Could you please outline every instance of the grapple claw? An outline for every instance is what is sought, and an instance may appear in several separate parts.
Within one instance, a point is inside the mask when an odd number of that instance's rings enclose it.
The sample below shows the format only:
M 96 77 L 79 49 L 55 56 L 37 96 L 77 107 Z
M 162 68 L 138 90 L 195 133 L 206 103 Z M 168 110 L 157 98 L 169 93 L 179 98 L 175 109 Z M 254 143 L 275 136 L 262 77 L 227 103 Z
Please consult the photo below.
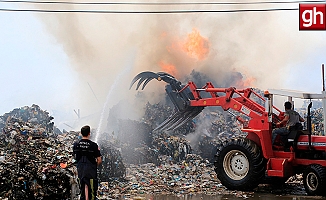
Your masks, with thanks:
M 175 118 L 177 118 L 177 116 L 181 113 L 177 112 L 175 112 L 172 114 L 165 120 L 159 125 L 154 129 L 154 131 L 163 129 L 169 122 Z
M 157 127 L 153 130 L 155 131 L 164 130 L 170 131 L 171 130 L 175 130 L 185 124 L 189 121 L 195 117 L 202 111 L 204 107 L 191 107 L 191 110 L 183 111 L 181 112 L 177 111 L 172 114 L 163 122 Z
M 137 91 L 139 87 L 144 80 L 146 80 L 145 83 L 147 84 L 148 82 L 154 78 L 159 79 L 159 75 L 153 72 L 146 71 L 146 72 L 139 73 L 138 75 L 134 77 L 135 78 L 131 81 L 130 88 L 128 89 L 132 89 L 131 88 L 135 82 L 136 82 L 140 79 L 139 83 L 137 85 L 136 89 Z M 143 89 L 145 86 L 142 87 L 142 88 Z M 149 78 L 150 80 L 148 80 Z
M 138 90 L 138 89 L 142 83 L 146 80 L 148 80 L 148 78 L 147 77 L 144 77 L 140 78 L 140 79 L 138 83 L 137 82 L 136 90 Z M 144 87 L 145 86 L 141 87 L 144 88 Z
M 148 83 L 149 82 L 154 78 L 148 78 L 144 83 L 142 89 L 143 90 Z
M 181 123 L 182 122 L 186 120 L 187 119 L 188 119 L 187 115 L 188 116 L 190 112 L 186 112 L 188 113 L 183 113 L 185 114 L 171 124 L 170 125 L 167 129 L 169 131 L 170 130 L 174 130 L 174 126 L 175 127 Z
M 202 111 L 204 107 L 201 106 L 195 107 L 190 106 L 190 100 L 194 100 L 194 97 L 191 92 L 190 89 L 181 84 L 181 82 L 176 79 L 171 75 L 164 72 L 160 72 L 156 73 L 147 71 L 138 74 L 132 81 L 129 89 L 131 89 L 132 85 L 139 80 L 135 89 L 138 90 L 142 84 L 144 85 L 140 88 L 143 90 L 148 83 L 154 78 L 160 81 L 162 80 L 169 84 L 165 88 L 168 95 L 173 103 L 175 107 L 175 112 L 168 117 L 167 119 L 154 129 L 154 131 L 167 129 L 168 130 L 174 130 L 179 127 L 186 123 L 191 119 L 198 115 Z
M 168 128 L 176 123 L 183 117 L 183 112 L 176 112 L 177 114 L 175 117 L 171 118 L 171 120 L 166 124 L 162 127 L 161 126 L 161 130 L 167 129 Z
M 202 107 L 195 107 L 197 108 L 188 115 L 188 116 L 183 118 L 183 120 L 177 123 L 173 126 L 172 126 L 168 129 L 166 130 L 175 130 L 185 124 L 192 119 L 198 115 L 203 109 Z
M 162 79 L 164 81 L 168 83 L 171 83 L 172 80 L 175 80 L 176 81 L 175 77 L 167 73 L 163 72 L 158 72 L 157 75 L 159 75 Z
M 139 81 L 136 87 L 136 90 L 139 90 L 138 89 L 143 82 L 142 91 L 144 88 L 148 83 L 150 81 L 155 78 L 156 79 L 159 81 L 163 80 L 164 81 L 171 84 L 178 86 L 182 84 L 171 75 L 169 74 L 164 72 L 160 72 L 156 73 L 148 71 L 147 71 L 139 73 L 137 76 L 135 76 L 130 85 L 129 89 L 131 89 L 132 85 L 139 80 Z

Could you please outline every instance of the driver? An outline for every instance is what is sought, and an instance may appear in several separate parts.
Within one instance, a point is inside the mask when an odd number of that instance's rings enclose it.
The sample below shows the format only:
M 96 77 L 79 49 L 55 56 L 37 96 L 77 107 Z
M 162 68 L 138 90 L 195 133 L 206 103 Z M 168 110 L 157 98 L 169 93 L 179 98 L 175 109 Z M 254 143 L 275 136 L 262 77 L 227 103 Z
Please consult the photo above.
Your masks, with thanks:
M 291 102 L 288 101 L 284 103 L 285 111 L 284 116 L 285 116 L 283 120 L 277 123 L 276 125 L 280 126 L 281 124 L 286 123 L 286 126 L 278 128 L 275 128 L 272 132 L 272 143 L 273 145 L 278 134 L 279 135 L 283 137 L 288 135 L 290 131 L 291 128 L 296 127 L 302 127 L 301 122 L 302 122 L 306 121 L 299 115 L 299 113 L 293 110 L 292 111 L 292 106 Z

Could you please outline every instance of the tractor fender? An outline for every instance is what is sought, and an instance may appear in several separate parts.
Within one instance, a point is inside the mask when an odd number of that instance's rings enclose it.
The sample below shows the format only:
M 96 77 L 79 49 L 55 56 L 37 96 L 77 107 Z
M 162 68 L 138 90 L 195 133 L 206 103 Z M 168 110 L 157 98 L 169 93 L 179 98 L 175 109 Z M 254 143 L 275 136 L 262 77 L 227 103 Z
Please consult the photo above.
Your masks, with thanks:
M 246 137 L 255 143 L 261 148 L 264 158 L 268 159 L 272 157 L 273 157 L 273 153 L 271 141 L 271 136 L 268 131 L 269 130 L 263 131 L 265 130 L 255 130 L 251 129 L 246 131 L 244 129 L 243 131 L 247 132 L 247 136 Z
M 255 143 L 260 147 L 261 147 L 260 138 L 257 136 L 258 135 L 252 132 L 248 132 L 247 136 L 245 137 L 247 138 Z

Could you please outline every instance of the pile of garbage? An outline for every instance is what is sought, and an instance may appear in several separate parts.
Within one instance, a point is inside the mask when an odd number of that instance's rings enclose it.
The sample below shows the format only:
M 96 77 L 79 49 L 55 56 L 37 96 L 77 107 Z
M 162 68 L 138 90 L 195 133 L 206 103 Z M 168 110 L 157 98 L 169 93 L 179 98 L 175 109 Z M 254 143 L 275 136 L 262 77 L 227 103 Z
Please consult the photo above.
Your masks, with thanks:
M 324 126 L 323 122 L 324 118 L 323 117 L 323 113 L 322 102 L 319 100 L 313 100 L 312 103 L 313 107 L 312 105 L 310 116 L 311 114 L 311 124 L 312 128 L 311 130 L 313 135 L 324 135 Z M 304 117 L 304 119 L 307 119 L 307 110 L 308 104 L 311 102 L 306 100 L 301 108 L 297 110 L 300 114 L 300 115 Z M 307 130 L 307 120 L 304 121 L 303 125 Z
M 314 109 L 311 114 L 312 126 L 312 134 L 317 135 L 324 135 L 324 131 L 323 116 L 323 108 L 317 108 L 319 109 Z
M 123 182 L 114 181 L 110 182 L 101 182 L 99 188 L 100 193 L 99 198 L 102 199 L 116 199 L 133 196 L 141 194 L 176 194 L 174 195 L 183 194 L 196 193 L 209 194 L 211 195 L 220 193 L 225 193 L 226 189 L 218 180 L 212 166 L 209 166 L 209 162 L 201 158 L 200 156 L 192 154 L 188 154 L 183 162 L 175 163 L 173 162 L 170 156 L 160 156 L 161 162 L 162 164 L 158 166 L 152 163 L 137 165 L 130 165 L 126 173 L 126 179 L 129 181 Z
M 115 148 L 114 144 L 110 143 L 110 141 L 104 141 L 106 142 L 101 141 L 100 146 L 102 157 L 102 164 L 99 166 L 98 171 L 98 178 L 101 182 L 102 181 L 123 180 L 125 176 L 126 170 L 125 163 L 124 165 L 123 159 L 120 152 L 118 148 Z
M 54 130 L 53 118 L 48 112 L 42 111 L 38 105 L 33 105 L 30 107 L 26 106 L 19 109 L 15 109 L 9 113 L 7 113 L 0 117 L 0 128 L 1 126 L 0 141 L 0 197 L 12 199 L 66 199 L 71 197 L 72 185 L 76 185 L 75 181 L 76 169 L 73 165 L 74 160 L 71 151 L 72 145 L 67 145 L 77 138 L 73 135 L 61 135 L 58 138 Z
M 115 105 L 110 109 L 106 128 L 108 132 L 113 134 L 108 134 L 102 140 L 113 140 L 116 148 L 121 149 L 121 153 L 124 163 L 129 164 L 138 164 L 153 163 L 157 165 L 161 165 L 159 157 L 161 155 L 170 156 L 174 162 L 181 162 L 189 154 L 195 154 L 200 155 L 203 159 L 207 159 L 211 162 L 213 162 L 217 144 L 224 140 L 227 140 L 231 138 L 244 136 L 240 129 L 241 125 L 234 117 L 240 113 L 229 113 L 218 107 L 207 107 L 196 117 L 180 127 L 174 130 L 166 131 L 153 130 L 171 115 L 175 111 L 175 107 L 168 95 L 164 95 L 161 102 L 152 104 L 148 101 L 144 107 L 144 114 L 140 119 L 134 120 L 129 118 L 130 114 L 128 111 L 124 117 L 122 115 L 126 103 L 122 102 Z M 204 85 L 211 80 L 204 74 L 193 70 L 188 77 L 184 78 L 187 80 L 192 80 L 198 85 Z M 224 86 L 213 82 L 216 87 L 228 87 L 234 83 L 231 80 L 237 80 L 242 78 L 241 74 L 234 73 L 230 75 L 230 82 L 226 82 Z M 144 102 L 146 99 L 140 91 L 135 97 L 137 102 Z M 262 99 L 254 98 L 256 102 L 263 104 Z M 254 92 L 262 94 L 262 91 L 255 89 Z M 107 138 L 108 135 L 113 137 Z M 205 96 L 205 92 L 201 95 Z
M 127 197 L 138 194 L 158 193 L 163 194 L 186 194 L 191 193 L 216 194 L 220 193 L 227 194 L 228 192 L 221 184 L 217 178 L 212 165 L 218 144 L 222 141 L 245 136 L 240 129 L 241 125 L 236 119 L 234 114 L 225 112 L 218 108 L 206 108 L 195 118 L 176 130 L 170 131 L 152 131 L 173 112 L 173 105 L 167 101 L 154 104 L 146 103 L 144 115 L 140 120 L 122 119 L 114 117 L 115 106 L 111 109 L 108 121 L 108 129 L 114 127 L 109 133 L 104 133 L 98 143 L 101 149 L 103 162 L 98 171 L 98 177 L 100 181 L 99 194 L 101 199 L 117 198 L 122 196 Z M 53 117 L 46 111 L 41 110 L 39 106 L 34 105 L 15 109 L 0 117 L 0 198 L 17 199 L 76 199 L 78 192 L 76 165 L 72 152 L 73 143 L 80 139 L 79 132 L 72 131 L 63 133 L 53 125 Z M 315 131 L 319 134 L 323 131 L 321 109 L 316 109 L 311 112 Z
M 1 129 L 0 136 L 0 199 L 73 199 L 77 199 L 79 191 L 77 180 L 77 175 L 76 162 L 74 159 L 72 151 L 73 144 L 81 138 L 79 132 L 72 131 L 63 133 L 57 130 L 52 121 L 54 118 L 46 111 L 41 110 L 38 105 L 32 105 L 31 107 L 25 106 L 21 108 L 17 108 L 10 112 L 0 116 L 0 125 Z M 103 162 L 98 171 L 98 176 L 101 181 L 109 181 L 123 179 L 126 173 L 126 168 L 122 161 L 121 153 L 115 146 L 111 139 L 100 143 Z
M 170 156 L 176 162 L 184 161 L 186 154 L 198 154 L 203 158 L 213 162 L 217 144 L 225 140 L 232 138 L 245 136 L 240 130 L 241 125 L 233 115 L 218 109 L 205 109 L 195 118 L 179 128 L 172 131 L 153 131 L 153 129 L 166 119 L 173 111 L 168 103 L 160 103 L 152 104 L 148 102 L 145 106 L 144 116 L 138 121 L 129 119 L 117 119 L 115 115 L 109 115 L 107 129 L 112 131 L 112 134 L 107 134 L 104 140 L 112 140 L 116 148 L 121 149 L 123 160 L 126 164 L 141 164 L 150 163 L 160 164 L 158 157 L 162 155 Z M 120 105 L 119 104 L 110 109 L 110 113 L 120 109 L 115 107 Z M 109 124 L 114 122 L 115 128 L 112 130 L 113 125 Z M 108 135 L 113 136 L 108 138 Z

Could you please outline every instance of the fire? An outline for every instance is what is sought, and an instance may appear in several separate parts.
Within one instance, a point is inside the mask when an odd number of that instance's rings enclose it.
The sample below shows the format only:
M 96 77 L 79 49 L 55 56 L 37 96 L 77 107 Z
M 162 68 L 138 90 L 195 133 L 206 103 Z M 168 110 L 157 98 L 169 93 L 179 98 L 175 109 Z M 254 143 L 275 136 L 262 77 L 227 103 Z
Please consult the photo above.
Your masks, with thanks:
M 237 87 L 242 88 L 254 87 L 255 85 L 255 83 L 257 79 L 253 77 L 247 77 L 247 78 L 239 80 L 237 83 Z
M 171 44 L 165 47 L 168 53 L 172 57 L 164 58 L 160 58 L 161 61 L 158 62 L 159 67 L 160 65 L 161 70 L 172 75 L 177 78 L 180 75 L 184 73 L 184 69 L 177 69 L 176 64 L 178 65 L 189 59 L 187 55 L 198 60 L 203 60 L 208 56 L 209 50 L 209 43 L 208 39 L 201 36 L 199 31 L 194 28 L 191 33 L 189 33 L 185 39 L 180 39 L 176 37 L 169 36 L 166 32 L 162 32 L 160 36 L 161 38 L 166 39 L 167 36 Z
M 201 36 L 198 30 L 194 28 L 192 32 L 193 33 L 188 34 L 188 36 L 184 44 L 183 45 L 183 50 L 190 56 L 195 58 L 199 60 L 202 60 L 206 58 L 209 52 L 209 43 L 208 39 Z
M 163 61 L 162 60 L 159 64 L 161 68 L 162 71 L 170 74 L 174 76 L 175 77 L 177 77 L 177 73 L 178 75 L 176 67 L 172 64 L 166 63 Z

